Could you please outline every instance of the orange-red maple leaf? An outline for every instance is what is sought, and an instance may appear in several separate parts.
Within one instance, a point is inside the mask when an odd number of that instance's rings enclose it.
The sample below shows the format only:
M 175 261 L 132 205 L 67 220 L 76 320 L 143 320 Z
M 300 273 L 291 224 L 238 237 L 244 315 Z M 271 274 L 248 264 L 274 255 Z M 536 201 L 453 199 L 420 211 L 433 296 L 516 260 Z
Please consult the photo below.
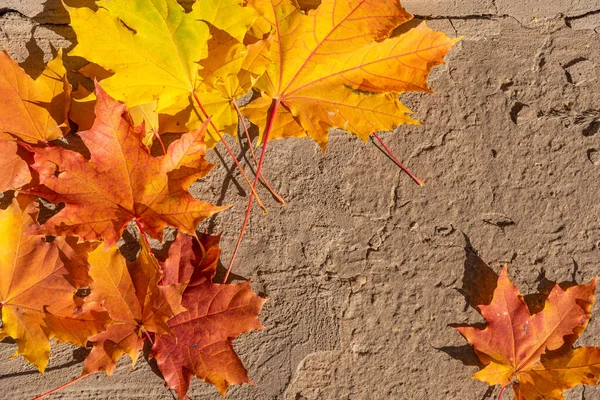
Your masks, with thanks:
M 89 247 L 86 243 L 77 245 L 75 238 L 59 238 L 49 241 L 42 235 L 27 236 L 25 233 L 34 222 L 34 218 L 37 211 L 31 198 L 20 197 L 19 200 L 14 199 L 8 209 L 0 211 L 0 307 L 2 318 L 2 327 L 0 331 L 0 340 L 8 336 L 13 338 L 19 347 L 17 352 L 43 372 L 47 364 L 50 351 L 50 338 L 55 337 L 62 341 L 70 341 L 83 346 L 85 341 L 80 334 L 70 334 L 75 331 L 87 334 L 96 334 L 103 330 L 108 321 L 105 314 L 92 311 L 84 312 L 75 296 L 77 290 L 90 284 L 86 260 Z
M 88 338 L 94 347 L 84 363 L 84 375 L 104 371 L 109 375 L 113 374 L 118 358 L 127 353 L 135 364 L 143 345 L 144 336 L 149 332 L 161 334 L 172 333 L 166 321 L 185 310 L 181 304 L 181 297 L 187 282 L 159 286 L 162 275 L 157 261 L 143 240 L 140 254 L 134 262 L 127 261 L 116 246 L 108 248 L 103 244 L 89 256 L 90 274 L 93 280 L 90 297 L 86 298 L 86 303 L 100 305 L 107 310 L 113 321 L 112 325 L 104 332 Z
M 172 318 L 168 323 L 174 335 L 157 335 L 151 354 L 156 360 L 168 386 L 176 391 L 180 399 L 185 398 L 192 376 L 196 376 L 215 386 L 224 395 L 231 384 L 252 383 L 241 361 L 233 349 L 232 341 L 241 334 L 263 327 L 257 317 L 265 301 L 253 292 L 249 282 L 237 284 L 216 284 L 212 283 L 220 253 L 218 245 L 219 237 L 202 236 L 200 240 L 202 248 L 189 237 L 180 233 L 169 251 L 169 255 L 163 266 L 165 273 L 165 284 L 189 280 L 190 281 L 183 295 L 183 305 L 189 310 Z
M 170 225 L 192 235 L 199 222 L 228 207 L 219 207 L 194 199 L 186 190 L 197 179 L 206 176 L 213 166 L 205 160 L 206 148 L 203 141 L 205 127 L 186 134 L 170 145 L 166 155 L 154 158 L 142 141 L 146 132 L 143 124 L 138 127 L 133 124 L 125 106 L 110 97 L 97 85 L 96 120 L 91 130 L 80 133 L 80 137 L 91 153 L 89 160 L 79 153 L 58 147 L 41 148 L 30 148 L 35 154 L 35 163 L 32 167 L 39 173 L 41 186 L 35 193 L 55 203 L 63 202 L 66 207 L 49 219 L 37 232 L 55 235 L 73 234 L 87 240 L 97 240 L 103 237 L 107 247 L 114 245 L 129 222 L 135 220 L 152 237 L 161 239 L 164 227 Z
M 571 350 L 571 347 L 586 327 L 591 316 L 590 310 L 594 301 L 597 279 L 593 279 L 590 283 L 574 286 L 564 290 L 557 284 L 546 299 L 544 309 L 536 314 L 531 315 L 527 305 L 518 290 L 510 281 L 506 266 L 501 273 L 491 304 L 478 306 L 487 323 L 486 328 L 482 330 L 471 327 L 456 328 L 474 347 L 479 358 L 486 367 L 472 377 L 494 385 L 500 385 L 505 387 L 514 381 L 515 400 L 563 400 L 563 391 L 580 384 L 597 384 L 600 379 L 600 347 L 587 347 Z

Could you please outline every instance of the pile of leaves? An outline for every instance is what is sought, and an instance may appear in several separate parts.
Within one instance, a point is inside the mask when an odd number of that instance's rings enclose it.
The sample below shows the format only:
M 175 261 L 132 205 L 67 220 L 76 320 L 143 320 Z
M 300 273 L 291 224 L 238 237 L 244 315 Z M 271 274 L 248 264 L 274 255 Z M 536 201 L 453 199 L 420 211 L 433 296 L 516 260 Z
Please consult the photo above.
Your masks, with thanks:
M 412 18 L 397 1 L 363 0 L 208 0 L 196 1 L 187 11 L 175 0 L 66 0 L 78 45 L 68 54 L 90 62 L 78 71 L 94 83 L 71 90 L 61 51 L 36 80 L 30 78 L 6 52 L 0 53 L 0 185 L 5 207 L 0 210 L 0 309 L 3 317 L 0 338 L 11 337 L 17 343 L 17 352 L 43 372 L 49 360 L 51 339 L 91 348 L 79 379 L 102 370 L 111 375 L 120 356 L 128 353 L 134 365 L 146 340 L 151 344 L 150 358 L 155 359 L 167 385 L 185 399 L 192 375 L 216 386 L 223 395 L 231 384 L 252 383 L 231 344 L 241 334 L 262 327 L 257 317 L 264 301 L 251 290 L 249 282 L 230 284 L 213 282 L 220 253 L 218 237 L 197 233 L 198 225 L 227 208 L 194 198 L 187 192 L 191 184 L 207 175 L 214 166 L 206 160 L 206 152 L 222 142 L 251 189 L 246 217 L 224 281 L 230 273 L 254 200 L 264 208 L 256 187 L 260 180 L 274 193 L 261 171 L 269 140 L 284 138 L 311 138 L 325 151 L 330 128 L 341 128 L 365 141 L 376 132 L 415 122 L 397 96 L 408 91 L 429 91 L 426 78 L 457 41 L 422 25 L 405 26 Z M 255 145 L 263 147 L 251 181 L 223 136 L 243 131 L 252 148 L 245 117 L 260 128 Z M 156 257 L 147 239 L 162 240 L 165 227 L 175 228 L 178 232 L 165 260 Z M 137 231 L 138 254 L 126 259 L 118 246 L 127 227 Z M 165 147 L 161 134 L 179 134 L 179 138 Z M 249 93 L 252 99 L 242 107 L 236 101 Z M 55 212 L 48 212 L 48 204 L 58 205 Z

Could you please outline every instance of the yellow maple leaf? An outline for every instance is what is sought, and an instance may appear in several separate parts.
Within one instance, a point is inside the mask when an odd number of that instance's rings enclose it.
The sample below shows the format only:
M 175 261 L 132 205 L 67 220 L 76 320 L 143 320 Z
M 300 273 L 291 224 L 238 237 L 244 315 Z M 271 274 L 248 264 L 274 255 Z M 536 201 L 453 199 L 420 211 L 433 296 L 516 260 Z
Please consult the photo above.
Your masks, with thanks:
M 158 109 L 170 106 L 181 96 L 192 93 L 197 88 L 199 61 L 207 56 L 206 43 L 209 37 L 209 27 L 194 15 L 185 13 L 182 7 L 174 1 L 160 0 L 100 0 L 96 11 L 83 7 L 77 8 L 67 7 L 71 18 L 71 25 L 77 34 L 78 44 L 69 55 L 84 57 L 115 74 L 103 80 L 103 86 L 112 97 L 124 102 L 130 107 L 158 100 Z
M 248 30 L 260 16 L 254 9 L 242 6 L 239 0 L 212 0 L 195 3 L 191 12 L 187 14 L 174 0 L 101 0 L 97 12 L 85 7 L 68 9 L 71 16 L 71 24 L 78 36 L 78 44 L 70 54 L 83 57 L 107 70 L 111 70 L 112 75 L 99 77 L 106 91 L 113 97 L 127 104 L 130 109 L 157 101 L 155 113 L 163 115 L 159 118 L 166 126 L 155 128 L 160 132 L 180 132 L 197 129 L 205 117 L 198 111 L 192 95 L 196 95 L 219 130 L 235 135 L 237 131 L 237 115 L 230 101 L 250 90 L 249 79 L 245 76 L 241 79 L 247 84 L 240 84 L 238 76 L 246 59 L 247 49 L 242 42 Z M 207 144 L 210 148 L 221 139 L 216 133 L 208 131 Z

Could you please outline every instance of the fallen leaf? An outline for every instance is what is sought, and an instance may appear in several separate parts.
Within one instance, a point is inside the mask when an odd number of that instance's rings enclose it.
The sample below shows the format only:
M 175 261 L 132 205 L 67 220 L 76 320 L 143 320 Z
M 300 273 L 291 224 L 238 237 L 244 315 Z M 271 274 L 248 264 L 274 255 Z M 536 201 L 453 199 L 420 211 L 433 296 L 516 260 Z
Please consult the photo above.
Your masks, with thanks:
M 522 380 L 515 384 L 515 400 L 543 399 L 548 400 L 564 400 L 563 392 L 579 384 L 590 385 L 597 385 L 600 378 L 600 347 L 585 347 L 572 350 L 564 354 L 542 356 L 540 363 L 533 367 L 528 374 L 522 376 Z
M 268 116 L 272 110 L 275 115 L 269 139 L 309 136 L 326 149 L 329 128 L 343 128 L 366 141 L 371 133 L 381 130 L 391 130 L 398 125 L 418 123 L 407 115 L 411 112 L 398 101 L 397 94 L 415 91 L 429 92 L 427 77 L 434 66 L 443 63 L 443 58 L 457 41 L 430 29 L 424 23 L 396 37 L 389 37 L 396 27 L 410 20 L 412 16 L 401 7 L 399 1 L 348 0 L 323 0 L 318 8 L 305 13 L 298 9 L 291 0 L 249 0 L 247 4 L 258 10 L 273 26 L 273 43 L 269 50 L 272 63 L 255 87 L 262 91 L 262 98 L 252 102 L 245 108 L 244 114 L 261 128 L 262 136 L 268 124 Z
M 15 190 L 21 188 L 31 181 L 31 175 L 26 161 L 23 160 L 18 154 L 18 146 L 16 141 L 8 135 L 0 133 L 0 192 L 4 192 L 8 190 Z
M 49 340 L 53 337 L 65 338 L 65 332 L 76 327 L 63 319 L 64 325 L 49 325 L 46 319 L 49 315 L 70 319 L 79 325 L 82 321 L 75 321 L 84 311 L 77 308 L 74 297 L 78 289 L 89 285 L 90 281 L 87 271 L 87 252 L 90 248 L 86 245 L 76 245 L 76 238 L 56 238 L 50 241 L 41 235 L 28 236 L 24 233 L 35 223 L 34 218 L 38 211 L 31 198 L 21 197 L 14 200 L 6 210 L 0 210 L 0 307 L 2 318 L 2 327 L 0 331 L 0 340 L 10 336 L 16 341 L 18 348 L 17 353 L 36 366 L 41 373 L 45 370 L 50 352 Z M 90 313 L 83 317 L 92 319 L 85 325 L 87 330 L 95 334 L 102 330 L 107 322 L 101 314 Z
M 248 92 L 251 86 L 250 73 L 256 71 L 256 66 L 250 71 L 242 70 L 248 50 L 242 42 L 248 30 L 260 16 L 253 8 L 243 7 L 240 0 L 209 0 L 195 3 L 190 13 L 185 13 L 182 7 L 173 0 L 137 0 L 133 1 L 115 0 L 111 1 L 103 0 L 97 4 L 101 7 L 95 12 L 88 8 L 68 8 L 71 18 L 71 25 L 78 36 L 78 44 L 71 54 L 83 57 L 114 74 L 102 77 L 103 88 L 113 97 L 126 103 L 130 109 L 157 101 L 154 112 L 159 115 L 158 133 L 198 129 L 204 119 L 193 96 L 197 97 L 219 130 L 235 136 L 237 132 L 238 116 L 230 101 Z M 215 132 L 208 132 L 206 142 L 210 149 L 221 139 Z M 95 73 L 93 69 L 84 73 Z
M 186 190 L 196 180 L 207 175 L 213 166 L 205 160 L 205 146 L 203 142 L 205 127 L 186 134 L 170 145 L 165 156 L 153 157 L 142 142 L 145 135 L 145 127 L 133 125 L 126 106 L 109 97 L 98 84 L 96 91 L 98 98 L 95 111 L 97 118 L 92 129 L 78 134 L 92 155 L 89 160 L 76 152 L 58 147 L 44 148 L 30 148 L 35 154 L 35 162 L 32 167 L 38 172 L 42 186 L 35 190 L 37 194 L 55 203 L 64 202 L 65 207 L 41 226 L 36 232 L 55 235 L 77 235 L 83 239 L 92 241 L 102 238 L 109 247 L 115 244 L 130 221 L 135 220 L 153 238 L 161 239 L 164 228 L 169 225 L 178 228 L 187 233 L 193 234 L 199 222 L 228 207 L 219 207 L 194 199 Z
M 46 70 L 35 80 L 28 76 L 16 61 L 12 60 L 6 52 L 2 51 L 0 55 L 0 110 L 10 110 L 10 112 L 0 112 L 0 132 L 9 133 L 21 140 L 34 144 L 40 142 L 44 143 L 62 137 L 68 130 L 68 122 L 67 118 L 69 109 L 71 88 L 66 78 L 66 72 L 62 60 L 62 51 L 59 51 L 58 56 L 48 64 Z
M 196 89 L 198 76 L 199 61 L 207 57 L 206 44 L 209 37 L 209 27 L 192 13 L 186 13 L 176 1 L 162 0 L 99 0 L 96 12 L 86 7 L 75 8 L 67 7 L 71 20 L 71 25 L 77 35 L 78 45 L 71 51 L 70 55 L 82 57 L 115 74 L 102 81 L 103 87 L 112 97 L 125 102 L 129 107 L 159 101 L 158 110 L 170 106 L 182 95 L 189 95 Z
M 254 8 L 243 7 L 244 0 L 204 0 L 193 5 L 193 12 L 195 16 L 222 31 L 226 32 L 241 43 L 244 39 L 247 33 L 250 28 L 260 16 Z
M 590 283 L 574 286 L 564 290 L 557 284 L 551 291 L 541 312 L 531 315 L 527 306 L 518 290 L 510 281 L 506 266 L 499 277 L 492 301 L 489 305 L 482 305 L 478 308 L 488 324 L 483 330 L 471 327 L 461 327 L 456 329 L 474 346 L 477 356 L 486 367 L 475 374 L 473 378 L 495 385 L 507 386 L 512 382 L 519 383 L 514 385 L 515 398 L 520 400 L 563 399 L 562 392 L 579 384 L 596 384 L 600 378 L 600 349 L 593 347 L 586 347 L 573 350 L 570 349 L 587 325 L 591 316 L 590 311 L 594 301 L 597 279 L 593 279 Z
M 168 323 L 174 335 L 157 335 L 151 354 L 155 359 L 168 386 L 176 391 L 180 399 L 184 399 L 189 388 L 191 376 L 196 376 L 213 385 L 224 395 L 231 384 L 252 383 L 241 361 L 235 352 L 232 343 L 236 337 L 251 330 L 264 328 L 257 317 L 265 301 L 253 292 L 249 282 L 237 284 L 216 284 L 212 283 L 220 253 L 218 245 L 219 238 L 204 235 L 200 238 L 202 249 L 191 237 L 179 234 L 170 249 L 168 259 L 163 265 L 165 272 L 165 284 L 189 279 L 190 281 L 183 295 L 182 304 L 189 310 L 172 318 Z
M 116 362 L 123 354 L 128 354 L 134 366 L 143 346 L 144 335 L 149 332 L 162 334 L 172 332 L 166 322 L 172 317 L 186 310 L 181 305 L 181 296 L 187 282 L 160 286 L 158 284 L 162 276 L 158 263 L 142 239 L 140 253 L 135 262 L 126 261 L 117 246 L 107 247 L 104 243 L 89 256 L 90 269 L 89 273 L 93 280 L 90 296 L 85 299 L 88 304 L 99 304 L 106 310 L 113 320 L 113 324 L 104 332 L 88 338 L 94 347 L 84 363 L 84 375 L 104 371 L 110 376 L 116 367 Z
M 96 97 L 94 93 L 88 91 L 84 86 L 80 85 L 77 91 L 72 93 L 71 110 L 70 108 L 69 118 L 78 125 L 78 130 L 83 131 L 91 129 L 96 118 L 94 110 L 96 101 Z M 156 135 L 158 135 L 159 116 L 156 110 L 158 102 L 154 101 L 150 103 L 134 106 L 129 108 L 129 112 L 133 122 L 136 125 L 145 124 L 146 132 L 146 136 L 143 141 L 150 148 Z M 100 81 L 108 78 L 115 74 L 94 63 L 90 63 L 77 71 L 83 75 L 93 80 Z

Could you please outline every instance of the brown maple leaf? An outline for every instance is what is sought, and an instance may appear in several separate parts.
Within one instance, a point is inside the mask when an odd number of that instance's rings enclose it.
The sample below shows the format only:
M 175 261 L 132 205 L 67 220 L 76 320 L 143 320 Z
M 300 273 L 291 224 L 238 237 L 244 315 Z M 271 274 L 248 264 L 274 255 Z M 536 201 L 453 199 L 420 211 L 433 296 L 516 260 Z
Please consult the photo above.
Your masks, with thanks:
M 597 384 L 600 379 L 600 348 L 594 347 L 570 349 L 587 325 L 591 316 L 590 310 L 594 301 L 597 277 L 587 284 L 574 286 L 564 290 L 557 284 L 548 295 L 543 310 L 531 316 L 527 305 L 518 290 L 510 281 L 506 266 L 501 273 L 491 304 L 478 306 L 487 323 L 486 328 L 482 330 L 472 327 L 461 327 L 457 329 L 474 347 L 479 359 L 486 367 L 472 377 L 492 385 L 500 385 L 504 388 L 514 381 L 515 400 L 559 400 L 564 399 L 562 392 L 579 384 Z
M 185 398 L 192 376 L 196 376 L 213 385 L 224 395 L 231 384 L 253 383 L 248 377 L 247 372 L 232 346 L 233 340 L 241 334 L 256 329 L 264 329 L 257 317 L 265 301 L 253 292 L 249 282 L 237 284 L 212 284 L 220 254 L 219 237 L 201 236 L 199 245 L 190 237 L 180 233 L 170 249 L 168 257 L 163 266 L 165 273 L 165 284 L 189 280 L 182 302 L 187 311 L 172 318 L 168 323 L 174 335 L 157 335 L 152 352 L 168 386 L 176 391 L 180 399 Z
M 2 318 L 2 328 L 0 332 L 0 340 L 11 336 L 19 346 L 17 352 L 43 372 L 47 364 L 50 351 L 49 339 L 55 337 L 62 341 L 68 341 L 81 345 L 85 344 L 87 334 L 96 334 L 104 329 L 108 321 L 106 314 L 82 309 L 75 296 L 78 290 L 91 284 L 87 271 L 87 254 L 90 249 L 88 243 L 78 244 L 76 238 L 57 238 L 51 241 L 40 235 L 29 236 L 24 233 L 34 222 L 37 211 L 31 198 L 19 197 L 5 210 L 0 211 L 0 307 Z
M 63 202 L 65 207 L 40 227 L 36 232 L 57 235 L 72 234 L 87 240 L 97 240 L 103 237 L 107 247 L 114 245 L 129 222 L 135 220 L 142 229 L 154 238 L 161 239 L 164 227 L 170 225 L 194 235 L 196 227 L 201 221 L 228 207 L 219 207 L 194 199 L 186 190 L 197 179 L 206 176 L 214 165 L 205 160 L 206 148 L 203 141 L 206 126 L 186 134 L 170 145 L 166 155 L 154 158 L 143 143 L 145 132 L 143 124 L 137 127 L 133 124 L 125 106 L 110 97 L 97 85 L 96 120 L 91 130 L 79 134 L 92 155 L 89 160 L 79 153 L 58 147 L 29 149 L 35 153 L 35 162 L 32 167 L 39 173 L 41 187 L 34 193 L 55 203 Z
M 142 240 L 140 254 L 134 262 L 127 261 L 116 246 L 108 247 L 104 244 L 89 255 L 90 275 L 94 282 L 91 286 L 91 293 L 86 299 L 86 303 L 100 305 L 107 311 L 114 323 L 104 332 L 88 338 L 94 347 L 84 363 L 83 376 L 104 370 L 110 377 L 116 366 L 116 361 L 124 354 L 129 354 L 134 366 L 143 346 L 144 337 L 149 332 L 161 334 L 172 333 L 166 322 L 173 316 L 185 311 L 181 304 L 181 296 L 187 282 L 159 286 L 162 275 L 157 261 L 150 251 L 146 243 Z

